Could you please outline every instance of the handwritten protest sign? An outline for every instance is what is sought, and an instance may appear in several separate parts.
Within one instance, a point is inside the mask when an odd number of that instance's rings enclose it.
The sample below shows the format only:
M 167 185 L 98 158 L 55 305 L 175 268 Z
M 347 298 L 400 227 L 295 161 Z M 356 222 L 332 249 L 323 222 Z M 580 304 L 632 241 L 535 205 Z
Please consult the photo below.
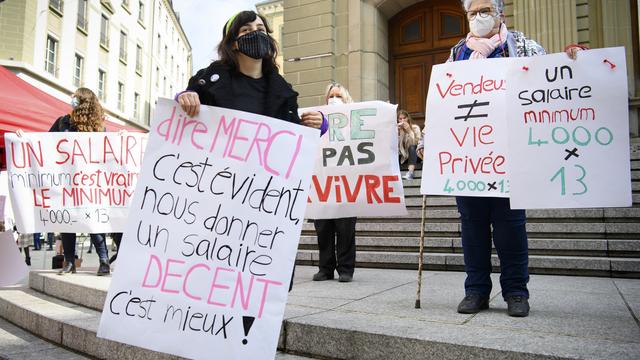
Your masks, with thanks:
M 624 48 L 608 48 L 580 52 L 577 61 L 570 60 L 564 53 L 523 59 L 517 64 L 512 64 L 508 74 L 509 84 L 507 93 L 510 166 L 511 194 L 511 208 L 563 208 L 628 206 L 632 204 L 631 194 L 627 78 Z M 523 71 L 521 66 L 526 66 L 529 71 Z
M 329 129 L 321 139 L 320 148 L 316 157 L 306 217 L 316 219 L 337 218 L 359 216 L 381 216 L 406 215 L 406 209 L 398 159 L 396 112 L 396 105 L 378 101 L 367 102 L 300 109 L 301 112 L 314 110 L 321 111 L 328 117 Z
M 12 232 L 10 231 L 3 232 L 0 232 L 0 287 L 4 286 L 13 285 L 19 282 L 27 276 L 29 271 L 24 259 L 19 250 Z
M 203 105 L 197 118 L 189 118 L 175 102 L 161 98 L 157 105 L 142 172 L 132 204 L 130 220 L 123 238 L 118 264 L 106 299 L 98 336 L 159 351 L 197 359 L 270 359 L 274 358 L 298 244 L 319 135 L 317 130 L 258 115 Z
M 507 171 L 508 156 L 507 151 L 505 113 L 506 87 L 504 64 L 500 59 L 473 60 L 473 67 L 466 61 L 448 63 L 434 66 L 432 71 L 427 101 L 424 158 L 421 194 L 509 197 L 510 187 Z
M 128 208 L 133 194 L 145 148 L 147 135 L 138 133 L 82 133 L 67 132 L 63 133 L 28 133 L 20 138 L 11 133 L 5 133 L 8 171 L 8 182 L 17 228 L 21 233 L 48 232 L 79 232 L 94 233 L 123 231 L 129 213 Z

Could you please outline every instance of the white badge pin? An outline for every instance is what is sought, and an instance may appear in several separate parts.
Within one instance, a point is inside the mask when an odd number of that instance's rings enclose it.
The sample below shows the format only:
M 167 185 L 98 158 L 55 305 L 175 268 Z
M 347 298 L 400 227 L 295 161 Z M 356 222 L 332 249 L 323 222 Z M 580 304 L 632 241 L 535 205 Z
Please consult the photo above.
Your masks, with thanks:
M 212 81 L 210 82 L 215 82 L 219 80 L 220 76 L 217 74 L 213 74 L 210 79 Z

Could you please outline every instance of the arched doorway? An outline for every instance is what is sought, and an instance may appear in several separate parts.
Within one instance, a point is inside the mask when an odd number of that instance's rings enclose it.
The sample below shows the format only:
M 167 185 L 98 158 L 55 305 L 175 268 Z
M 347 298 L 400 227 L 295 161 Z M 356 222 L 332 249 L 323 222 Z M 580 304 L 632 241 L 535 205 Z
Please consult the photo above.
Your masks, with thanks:
M 421 127 L 424 125 L 425 105 L 432 65 L 445 62 L 449 55 L 450 48 L 458 42 L 468 31 L 468 26 L 459 0 L 432 0 L 417 3 L 403 10 L 390 19 L 388 25 L 389 33 L 390 75 L 390 98 L 392 102 L 399 104 L 399 108 L 407 110 Z

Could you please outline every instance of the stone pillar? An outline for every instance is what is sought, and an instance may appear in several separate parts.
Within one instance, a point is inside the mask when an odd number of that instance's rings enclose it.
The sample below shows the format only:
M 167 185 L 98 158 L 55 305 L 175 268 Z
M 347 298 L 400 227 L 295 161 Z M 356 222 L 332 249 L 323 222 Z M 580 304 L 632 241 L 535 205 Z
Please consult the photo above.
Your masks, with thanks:
M 389 100 L 388 33 L 388 21 L 378 9 L 377 1 L 348 0 L 348 80 L 347 86 L 355 101 L 380 100 Z
M 550 53 L 562 51 L 567 44 L 576 43 L 578 39 L 577 32 L 576 0 L 513 0 L 514 29 L 522 32 L 528 37 L 535 40 L 539 43 Z
M 300 107 L 314 106 L 324 104 L 324 91 L 328 83 L 334 78 L 335 66 L 335 7 L 334 0 L 284 0 L 284 18 L 282 51 L 284 59 L 284 69 L 285 77 L 300 94 L 298 101 Z M 301 59 L 296 61 L 287 60 Z

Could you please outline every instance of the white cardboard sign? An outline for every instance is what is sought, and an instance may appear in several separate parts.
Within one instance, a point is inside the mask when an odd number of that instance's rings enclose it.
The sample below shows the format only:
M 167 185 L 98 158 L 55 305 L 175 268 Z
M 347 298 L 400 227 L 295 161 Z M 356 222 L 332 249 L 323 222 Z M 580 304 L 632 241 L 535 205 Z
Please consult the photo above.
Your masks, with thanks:
M 307 201 L 310 179 L 319 138 L 318 130 L 250 113 L 202 105 L 197 118 L 189 118 L 173 100 L 161 99 L 157 105 L 140 179 L 137 186 L 115 273 L 104 306 L 98 336 L 158 351 L 196 359 L 274 359 Z
M 404 198 L 404 193 L 398 160 L 396 105 L 378 101 L 365 102 L 337 105 L 329 105 L 312 108 L 300 109 L 301 113 L 307 111 L 321 111 L 328 117 L 329 129 L 320 139 L 320 147 L 316 156 L 306 217 L 313 219 L 325 219 L 361 216 L 386 216 L 403 215 L 407 213 Z
M 148 135 L 139 133 L 94 133 L 61 132 L 57 133 L 27 133 L 22 137 L 6 132 L 5 137 L 8 171 L 8 186 L 17 228 L 20 233 L 74 232 L 98 233 L 123 231 L 129 212 L 129 206 L 137 181 Z

